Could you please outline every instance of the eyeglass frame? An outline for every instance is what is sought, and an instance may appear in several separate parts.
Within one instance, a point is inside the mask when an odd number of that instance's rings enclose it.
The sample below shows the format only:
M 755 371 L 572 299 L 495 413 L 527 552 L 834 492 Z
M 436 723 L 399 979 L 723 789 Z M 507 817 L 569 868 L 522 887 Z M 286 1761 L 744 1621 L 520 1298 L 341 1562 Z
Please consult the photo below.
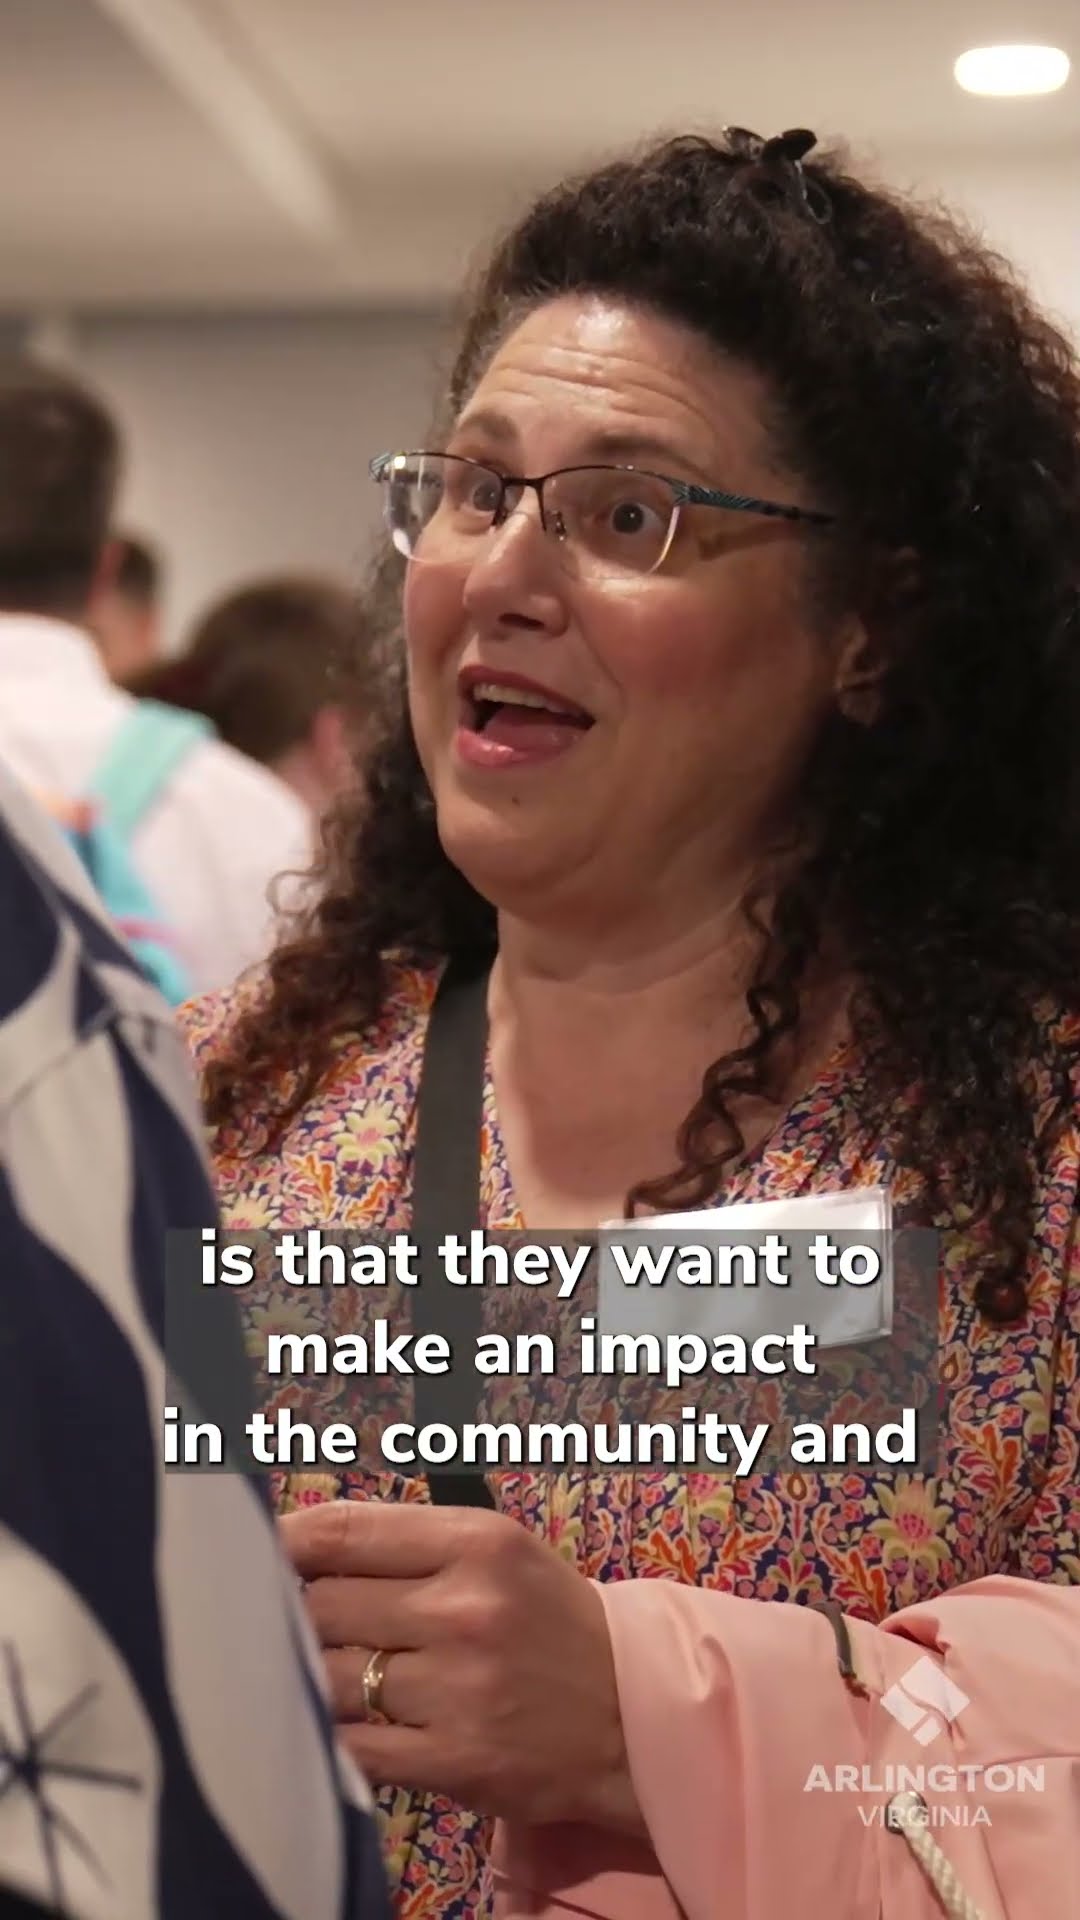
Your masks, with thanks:
M 578 463 L 535 477 L 506 475 L 474 458 L 433 449 L 385 452 L 369 461 L 370 478 L 379 483 L 386 481 L 391 463 L 395 461 L 433 459 L 452 461 L 492 476 L 500 483 L 500 498 L 490 521 L 490 531 L 505 522 L 507 493 L 511 488 L 536 492 L 542 531 L 549 537 L 565 540 L 565 535 L 554 534 L 545 516 L 543 489 L 548 482 L 568 474 L 583 472 L 613 472 L 639 475 L 670 487 L 673 494 L 673 511 L 663 550 L 650 572 L 658 570 L 667 556 L 677 527 L 679 510 L 685 506 L 703 506 L 816 525 L 835 525 L 838 517 L 818 509 L 802 508 L 712 488 L 630 464 L 594 462 Z

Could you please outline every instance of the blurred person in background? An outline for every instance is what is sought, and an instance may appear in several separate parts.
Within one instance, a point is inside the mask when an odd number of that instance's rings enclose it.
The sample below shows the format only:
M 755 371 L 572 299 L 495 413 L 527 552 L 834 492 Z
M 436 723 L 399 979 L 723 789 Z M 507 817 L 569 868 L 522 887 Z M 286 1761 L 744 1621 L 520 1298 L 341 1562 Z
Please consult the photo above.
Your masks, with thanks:
M 296 793 L 318 821 L 344 791 L 355 783 L 363 750 L 368 648 L 359 597 L 334 580 L 300 576 L 257 580 L 224 597 L 203 616 L 180 653 L 128 679 L 129 691 L 204 715 L 222 741 L 270 769 Z
M 220 1343 L 178 1339 L 172 1318 L 166 1371 L 166 1243 L 169 1232 L 212 1224 L 215 1210 L 191 1080 L 170 1012 L 113 934 L 78 864 L 27 793 L 0 768 L 0 1677 L 0 1920 L 283 1920 L 384 1920 L 387 1894 L 365 1784 L 332 1744 L 316 1655 L 273 1529 L 264 1487 L 236 1472 L 201 1475 L 164 1470 L 160 1429 L 167 1393 L 179 1390 L 205 1414 L 220 1411 L 242 1357 L 239 1331 L 226 1312 Z
M 321 1638 L 343 1734 L 380 1791 L 402 1915 L 573 1912 L 697 1920 L 928 1920 L 940 1911 L 932 1862 L 871 1821 L 858 1793 L 805 1791 L 812 1764 L 919 1763 L 926 1749 L 881 1702 L 920 1648 L 926 1701 L 967 1694 L 956 1729 L 930 1723 L 949 1759 L 1046 1760 L 1045 1792 L 994 1796 L 992 1822 L 937 1835 L 956 1868 L 947 1913 L 1029 1920 L 1066 1908 L 1080 1857 L 1080 418 L 1078 356 L 1009 269 L 958 223 L 866 182 L 799 130 L 768 141 L 735 131 L 662 143 L 551 190 L 499 242 L 476 289 L 444 405 L 426 446 L 375 458 L 387 521 L 385 640 L 397 661 L 365 811 L 343 809 L 307 924 L 244 989 L 190 1009 L 227 1221 L 238 1229 L 330 1219 L 351 1235 L 407 1229 L 422 1196 L 451 1182 L 456 1224 L 555 1235 L 712 1206 L 884 1188 L 897 1226 L 937 1232 L 940 1455 L 932 1472 L 808 1466 L 797 1473 L 509 1468 L 472 1485 L 497 1511 L 446 1506 L 439 1477 L 387 1469 L 286 1476 L 283 1525 Z M 850 1687 L 822 1605 L 851 1620 Z M 488 1382 L 481 1417 L 499 1424 L 513 1387 Z M 429 1057 L 446 1072 L 446 1113 L 425 1098 Z M 597 1379 L 583 1417 L 609 1419 L 611 1380 Z M 417 1155 L 417 1112 L 433 1117 L 427 1152 Z
M 190 991 L 227 984 L 271 946 L 277 921 L 269 896 L 276 877 L 304 866 L 310 857 L 309 814 L 284 783 L 198 726 L 160 725 L 160 714 L 111 684 L 92 634 L 96 597 L 109 578 L 109 536 L 123 452 L 117 428 L 102 401 L 70 377 L 24 361 L 0 366 L 0 755 L 23 782 L 60 811 L 103 808 L 172 934 Z
M 162 564 L 159 552 L 144 539 L 122 531 L 111 536 L 102 578 L 90 614 L 93 633 L 111 680 L 120 683 L 152 664 L 162 653 Z

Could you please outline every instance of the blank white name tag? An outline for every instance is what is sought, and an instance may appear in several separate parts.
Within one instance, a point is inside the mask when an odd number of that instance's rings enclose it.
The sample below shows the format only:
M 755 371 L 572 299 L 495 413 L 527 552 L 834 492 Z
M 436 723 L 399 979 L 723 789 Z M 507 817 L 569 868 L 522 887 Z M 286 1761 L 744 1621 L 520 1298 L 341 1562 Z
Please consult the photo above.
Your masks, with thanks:
M 749 1340 L 768 1334 L 785 1336 L 799 1323 L 807 1327 L 821 1349 L 888 1336 L 893 1325 L 892 1212 L 888 1191 L 877 1187 L 773 1201 L 751 1202 L 626 1222 L 606 1222 L 599 1231 L 597 1323 L 599 1333 L 738 1334 Z M 811 1258 L 810 1245 L 818 1239 L 817 1260 Z

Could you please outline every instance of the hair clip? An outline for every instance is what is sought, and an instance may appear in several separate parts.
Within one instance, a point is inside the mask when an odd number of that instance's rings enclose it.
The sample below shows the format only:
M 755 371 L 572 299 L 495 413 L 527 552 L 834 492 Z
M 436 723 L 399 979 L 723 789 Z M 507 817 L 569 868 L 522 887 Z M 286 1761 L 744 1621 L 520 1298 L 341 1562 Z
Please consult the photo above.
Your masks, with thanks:
M 832 209 L 826 190 L 815 180 L 808 177 L 802 162 L 817 144 L 817 136 L 809 129 L 790 129 L 767 139 L 745 128 L 724 128 L 723 138 L 732 155 L 794 185 L 802 207 L 822 225 L 832 218 Z

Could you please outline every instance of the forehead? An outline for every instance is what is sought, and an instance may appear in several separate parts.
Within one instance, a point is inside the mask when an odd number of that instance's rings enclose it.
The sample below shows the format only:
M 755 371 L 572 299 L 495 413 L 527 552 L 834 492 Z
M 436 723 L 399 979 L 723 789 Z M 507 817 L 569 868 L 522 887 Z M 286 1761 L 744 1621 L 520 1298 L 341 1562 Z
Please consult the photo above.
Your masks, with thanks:
M 492 357 L 459 416 L 458 434 L 475 431 L 518 447 L 540 463 L 622 448 L 629 458 L 636 448 L 679 456 L 708 475 L 737 455 L 741 467 L 764 458 L 765 385 L 753 370 L 724 356 L 689 327 L 642 307 L 596 296 L 556 300 L 534 310 L 509 334 Z

